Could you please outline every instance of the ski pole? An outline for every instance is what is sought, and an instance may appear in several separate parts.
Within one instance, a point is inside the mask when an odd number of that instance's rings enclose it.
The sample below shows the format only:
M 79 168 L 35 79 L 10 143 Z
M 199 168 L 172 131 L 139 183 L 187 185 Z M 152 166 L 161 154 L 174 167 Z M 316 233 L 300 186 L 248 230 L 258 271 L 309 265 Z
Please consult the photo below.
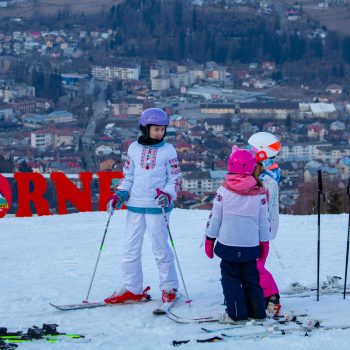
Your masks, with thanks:
M 321 170 L 318 170 L 318 196 L 317 200 L 318 220 L 318 232 L 317 251 L 317 301 L 319 301 L 319 288 L 320 270 L 320 217 L 321 197 L 321 193 L 323 196 L 323 192 L 322 177 Z
M 88 304 L 88 300 L 92 285 L 95 275 L 100 257 L 103 247 L 109 224 L 111 218 L 113 214 L 113 210 L 109 215 L 105 229 L 101 244 L 100 243 L 100 247 L 97 259 L 94 269 L 93 274 L 91 280 L 86 298 L 83 302 Z
M 282 268 L 285 269 L 285 267 L 281 260 L 281 257 L 274 244 L 273 241 L 270 241 L 277 257 L 279 263 Z
M 348 219 L 348 232 L 347 239 L 346 258 L 345 273 L 344 284 L 344 290 L 343 299 L 345 299 L 346 293 L 347 277 L 348 267 L 349 249 L 349 245 L 350 227 L 350 179 L 349 177 L 348 182 L 347 188 L 348 204 L 349 217 Z
M 168 220 L 164 208 L 162 208 L 162 210 L 163 214 L 170 240 L 172 248 L 173 248 L 175 258 L 177 265 L 181 278 L 183 286 L 184 287 L 187 299 L 186 301 L 189 305 L 190 306 L 191 301 L 188 294 L 185 282 L 183 276 L 181 268 L 179 262 L 175 247 L 174 243 L 170 229 Z

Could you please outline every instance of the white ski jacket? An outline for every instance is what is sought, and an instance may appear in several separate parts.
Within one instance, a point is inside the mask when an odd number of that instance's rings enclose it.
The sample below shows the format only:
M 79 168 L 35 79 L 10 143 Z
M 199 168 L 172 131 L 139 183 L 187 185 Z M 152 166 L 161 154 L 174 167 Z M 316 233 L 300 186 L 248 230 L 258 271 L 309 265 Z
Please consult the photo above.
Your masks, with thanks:
M 231 191 L 220 185 L 214 200 L 213 208 L 206 226 L 205 235 L 211 238 L 216 238 L 218 242 L 226 246 L 247 247 L 259 246 L 260 241 L 269 241 L 270 237 L 270 226 L 268 220 L 268 209 L 266 195 L 262 194 L 251 196 L 242 196 Z
M 272 177 L 267 174 L 263 174 L 260 178 L 265 189 L 268 191 L 269 195 L 268 207 L 269 211 L 269 218 L 271 230 L 270 233 L 270 241 L 276 238 L 277 233 L 279 225 L 279 187 L 277 181 Z
M 144 146 L 135 141 L 129 147 L 126 161 L 123 168 L 123 178 L 117 190 L 125 190 L 129 192 L 129 198 L 125 205 L 132 207 L 147 208 L 158 208 L 155 202 L 156 193 L 156 189 L 159 188 L 170 195 L 173 201 L 176 199 L 177 193 L 180 189 L 180 183 L 181 173 L 175 148 L 170 144 L 164 142 L 158 145 L 150 146 Z

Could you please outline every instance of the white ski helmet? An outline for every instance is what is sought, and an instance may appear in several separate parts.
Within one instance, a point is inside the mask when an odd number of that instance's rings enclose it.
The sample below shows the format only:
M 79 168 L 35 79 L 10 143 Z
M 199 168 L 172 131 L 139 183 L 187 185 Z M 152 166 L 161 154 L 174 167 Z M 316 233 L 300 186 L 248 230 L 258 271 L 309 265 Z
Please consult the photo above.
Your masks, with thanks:
M 275 157 L 279 152 L 281 148 L 281 143 L 279 139 L 274 135 L 270 133 L 266 132 L 259 132 L 254 134 L 249 138 L 248 143 L 256 153 L 257 160 L 262 161 L 269 158 Z

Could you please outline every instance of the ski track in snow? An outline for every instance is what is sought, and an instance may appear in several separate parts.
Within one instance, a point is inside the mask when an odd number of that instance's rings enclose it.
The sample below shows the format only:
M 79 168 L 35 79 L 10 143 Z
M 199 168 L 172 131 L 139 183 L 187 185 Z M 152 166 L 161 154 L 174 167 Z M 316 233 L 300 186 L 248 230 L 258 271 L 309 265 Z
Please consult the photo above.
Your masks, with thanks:
M 177 324 L 165 317 L 152 315 L 152 311 L 158 304 L 161 296 L 158 287 L 158 274 L 147 233 L 144 240 L 143 255 L 144 286 L 150 285 L 153 301 L 148 303 L 63 312 L 53 309 L 48 302 L 60 304 L 80 302 L 85 299 L 108 216 L 104 213 L 94 212 L 55 216 L 24 218 L 7 217 L 0 220 L 0 251 L 1 263 L 0 286 L 0 326 L 25 329 L 33 325 L 40 326 L 44 323 L 57 323 L 59 331 L 85 334 L 92 341 L 87 343 L 71 340 L 51 344 L 39 341 L 19 345 L 19 349 L 66 349 L 103 350 L 125 349 L 173 349 L 172 340 L 207 338 L 213 335 L 203 333 L 200 329 L 204 324 Z M 176 314 L 189 317 L 215 315 L 224 310 L 220 277 L 219 258 L 209 260 L 200 246 L 209 211 L 175 209 L 170 219 L 170 227 L 190 297 L 193 301 L 190 309 L 184 302 L 186 298 L 181 287 L 183 297 L 173 309 Z M 282 215 L 280 219 L 280 230 L 274 243 L 280 260 L 271 244 L 267 266 L 273 274 L 281 291 L 285 290 L 293 280 L 309 286 L 316 286 L 317 232 L 317 216 L 294 216 Z M 293 349 L 348 349 L 349 330 L 320 331 L 312 332 L 311 337 L 303 337 L 301 332 L 283 337 L 254 340 L 230 340 L 214 344 L 201 344 L 193 342 L 180 346 L 185 349 L 204 349 L 208 348 L 223 349 L 233 348 L 271 350 L 293 343 Z M 121 247 L 126 211 L 118 211 L 112 217 L 89 300 L 101 301 L 121 285 Z M 327 275 L 344 276 L 348 215 L 322 215 L 321 220 L 321 281 L 325 280 Z M 350 324 L 350 296 L 344 301 L 342 295 L 321 296 L 318 303 L 316 297 L 281 299 L 284 310 L 306 311 L 311 317 L 321 319 L 324 325 L 341 324 Z M 260 331 L 256 326 L 230 332 L 230 334 Z M 218 325 L 209 323 L 211 329 Z

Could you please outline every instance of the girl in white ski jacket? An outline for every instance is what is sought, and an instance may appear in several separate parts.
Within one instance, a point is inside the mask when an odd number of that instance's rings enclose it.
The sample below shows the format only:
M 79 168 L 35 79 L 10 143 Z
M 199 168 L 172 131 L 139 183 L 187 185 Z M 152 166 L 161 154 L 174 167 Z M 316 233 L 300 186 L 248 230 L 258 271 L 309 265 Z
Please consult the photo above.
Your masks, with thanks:
M 175 300 L 178 287 L 178 283 L 173 254 L 168 242 L 168 233 L 164 215 L 169 219 L 170 212 L 173 206 L 172 201 L 176 199 L 176 195 L 180 188 L 180 180 L 181 174 L 175 148 L 170 144 L 166 143 L 163 138 L 168 124 L 168 116 L 164 111 L 157 108 L 149 108 L 142 113 L 139 124 L 142 134 L 137 141 L 132 143 L 129 147 L 126 161 L 123 170 L 124 177 L 109 204 L 109 211 L 113 212 L 114 208 L 120 207 L 125 203 L 127 207 L 127 216 L 124 236 L 122 266 L 123 287 L 104 300 L 108 303 L 121 303 L 131 301 L 140 301 L 149 298 L 147 292 L 149 288 L 143 289 L 143 277 L 141 259 L 141 253 L 144 233 L 147 229 L 151 239 L 153 252 L 159 272 L 160 280 L 160 288 L 163 302 L 171 302 Z
M 227 310 L 219 318 L 221 323 L 233 323 L 250 318 L 262 319 L 266 317 L 263 292 L 259 282 L 259 274 L 256 260 L 261 254 L 260 248 L 261 244 L 269 240 L 270 228 L 268 220 L 267 192 L 253 175 L 257 163 L 254 154 L 247 150 L 239 149 L 234 145 L 228 164 L 228 172 L 224 184 L 218 189 L 215 197 L 212 211 L 209 218 L 205 232 L 206 236 L 205 251 L 209 258 L 213 258 L 214 253 L 221 258 L 221 279 Z M 215 239 L 217 242 L 214 249 Z

